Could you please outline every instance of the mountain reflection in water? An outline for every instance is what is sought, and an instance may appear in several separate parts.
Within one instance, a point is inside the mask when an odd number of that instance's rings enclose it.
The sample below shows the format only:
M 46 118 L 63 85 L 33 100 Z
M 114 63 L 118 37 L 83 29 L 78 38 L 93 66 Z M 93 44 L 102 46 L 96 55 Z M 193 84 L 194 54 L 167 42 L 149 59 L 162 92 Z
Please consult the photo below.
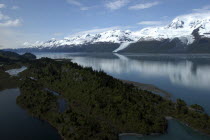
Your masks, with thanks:
M 180 55 L 172 54 L 163 54 L 165 55 L 157 54 L 127 54 L 97 53 L 40 53 L 36 54 L 38 58 L 42 57 L 57 58 L 65 58 L 72 59 L 72 61 L 86 67 L 91 67 L 96 70 L 102 70 L 112 76 L 116 78 L 154 85 L 172 94 L 174 99 L 179 98 L 186 100 L 188 104 L 194 104 L 196 103 L 201 105 L 205 108 L 208 113 L 210 113 L 210 104 L 208 99 L 210 99 L 210 55 L 190 55 L 184 54 Z

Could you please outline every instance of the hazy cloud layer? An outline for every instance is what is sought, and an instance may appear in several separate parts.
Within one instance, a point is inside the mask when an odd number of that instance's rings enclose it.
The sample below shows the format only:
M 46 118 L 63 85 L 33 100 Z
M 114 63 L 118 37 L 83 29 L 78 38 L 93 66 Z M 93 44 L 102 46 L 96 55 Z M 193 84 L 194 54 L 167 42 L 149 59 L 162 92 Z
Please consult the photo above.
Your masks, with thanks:
M 206 12 L 210 11 L 210 5 L 207 5 L 199 9 L 193 9 L 193 11 L 198 12 Z
M 20 9 L 20 7 L 15 5 L 11 7 L 12 10 L 16 10 Z
M 78 7 L 79 7 L 79 9 L 83 11 L 91 9 L 93 7 L 90 7 L 86 6 L 77 0 L 66 0 L 67 2 L 68 3 L 72 5 L 74 5 Z
M 157 2 L 145 3 L 137 4 L 129 7 L 130 10 L 140 10 L 150 8 L 159 4 L 161 3 L 159 2 L 155 1 Z
M 131 0 L 113 0 L 115 1 L 111 1 L 107 3 L 106 4 L 105 6 L 110 9 L 112 10 L 116 10 L 121 8 L 128 4 L 130 1 Z
M 2 48 L 14 46 L 14 44 L 20 43 L 21 37 L 22 35 L 23 37 L 23 34 L 19 32 L 18 32 L 13 28 L 16 27 L 21 26 L 22 24 L 21 20 L 19 19 L 14 19 L 8 15 L 4 14 L 1 10 L 0 13 L 0 32 L 1 30 L 0 35 L 0 49 Z M 15 10 L 19 7 L 15 6 L 14 6 L 10 8 L 4 4 L 0 4 L 0 10 L 4 8 L 6 10 Z
M 6 20 L 11 18 L 10 17 L 6 15 L 4 15 L 4 14 L 0 12 L 0 21 L 2 20 Z
M 142 21 L 137 24 L 141 25 L 160 25 L 164 22 L 162 21 Z
M 114 27 L 102 28 L 97 28 L 89 30 L 81 31 L 76 33 L 72 35 L 69 36 L 71 37 L 72 36 L 86 34 L 98 33 L 103 32 L 110 30 L 120 29 L 123 27 L 117 26 L 112 26 Z
M 21 21 L 18 19 L 14 20 L 8 20 L 4 22 L 0 22 L 0 27 L 16 27 L 21 25 Z
M 0 4 L 0 10 L 2 8 L 6 8 L 6 5 L 4 4 Z

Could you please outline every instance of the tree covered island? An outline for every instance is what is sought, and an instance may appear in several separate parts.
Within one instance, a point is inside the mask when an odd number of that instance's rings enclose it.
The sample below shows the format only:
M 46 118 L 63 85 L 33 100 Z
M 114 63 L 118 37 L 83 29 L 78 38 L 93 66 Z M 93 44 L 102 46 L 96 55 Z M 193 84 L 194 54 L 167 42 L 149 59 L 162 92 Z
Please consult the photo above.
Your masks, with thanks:
M 157 133 L 165 133 L 167 130 L 167 123 L 166 116 L 171 116 L 194 128 L 207 134 L 210 134 L 210 117 L 207 115 L 202 107 L 198 105 L 187 106 L 183 100 L 179 99 L 175 102 L 173 102 L 160 96 L 144 90 L 139 89 L 131 84 L 127 84 L 119 80 L 112 77 L 101 71 L 95 71 L 90 68 L 84 68 L 68 60 L 58 61 L 46 58 L 35 60 L 29 58 L 27 62 L 18 61 L 25 65 L 28 64 L 28 69 L 23 72 L 19 75 L 20 80 L 18 83 L 22 94 L 17 98 L 17 103 L 32 115 L 41 119 L 45 120 L 58 130 L 63 139 L 68 140 L 115 140 L 119 139 L 119 134 L 126 133 L 134 133 L 146 135 Z M 13 61 L 10 61 L 10 65 L 17 65 L 17 60 Z M 4 63 L 4 67 L 6 67 L 7 63 Z

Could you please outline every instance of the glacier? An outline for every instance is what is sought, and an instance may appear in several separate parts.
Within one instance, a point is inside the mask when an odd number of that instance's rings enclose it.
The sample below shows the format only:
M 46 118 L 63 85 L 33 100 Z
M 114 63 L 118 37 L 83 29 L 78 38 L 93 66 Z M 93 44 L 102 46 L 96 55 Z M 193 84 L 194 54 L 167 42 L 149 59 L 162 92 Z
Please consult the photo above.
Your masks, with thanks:
M 207 13 L 195 13 L 184 15 L 179 16 L 172 20 L 173 21 L 169 24 L 164 26 L 152 27 L 147 27 L 142 29 L 138 31 L 122 30 L 109 30 L 104 32 L 93 34 L 85 34 L 67 37 L 63 39 L 59 40 L 57 40 L 53 38 L 45 42 L 39 41 L 38 41 L 34 43 L 30 43 L 26 42 L 23 44 L 24 48 L 33 48 L 42 49 L 47 47 L 48 48 L 54 48 L 62 46 L 66 46 L 71 47 L 80 46 L 88 44 L 102 43 L 106 42 L 111 43 L 118 43 L 120 47 L 116 49 L 112 52 L 117 52 L 124 49 L 130 45 L 132 43 L 134 43 L 140 41 L 151 41 L 155 40 L 160 41 L 166 39 L 173 40 L 174 38 L 178 38 L 182 43 L 188 45 L 192 44 L 195 40 L 195 38 L 192 33 L 196 30 L 198 29 L 198 34 L 202 37 L 210 38 L 210 12 L 205 12 Z

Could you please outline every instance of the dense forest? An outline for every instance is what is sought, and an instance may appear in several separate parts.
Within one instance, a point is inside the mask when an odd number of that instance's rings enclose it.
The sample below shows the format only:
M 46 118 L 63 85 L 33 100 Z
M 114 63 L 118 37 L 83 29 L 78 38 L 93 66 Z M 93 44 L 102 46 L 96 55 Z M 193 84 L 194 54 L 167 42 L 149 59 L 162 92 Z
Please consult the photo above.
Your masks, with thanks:
M 154 133 L 165 133 L 167 129 L 167 123 L 166 116 L 171 116 L 194 128 L 206 133 L 210 135 L 210 117 L 207 115 L 202 107 L 198 105 L 187 106 L 183 100 L 178 99 L 175 103 L 160 96 L 147 91 L 141 90 L 130 84 L 126 84 L 119 80 L 112 77 L 101 71 L 95 71 L 90 68 L 84 68 L 68 60 L 58 61 L 46 58 L 42 58 L 31 63 L 28 69 L 21 74 L 22 80 L 20 86 L 21 94 L 17 99 L 17 103 L 27 110 L 31 114 L 34 116 L 47 121 L 58 130 L 64 140 L 79 140 L 83 139 L 88 140 L 117 140 L 120 133 L 135 133 L 147 135 Z M 65 99 L 67 106 L 63 112 L 59 110 L 59 99 Z M 59 93 L 57 95 L 52 93 Z
M 16 87 L 20 87 L 21 94 L 17 99 L 17 103 L 28 111 L 31 115 L 47 121 L 58 130 L 63 139 L 68 140 L 79 140 L 83 139 L 98 140 L 115 140 L 119 139 L 119 134 L 124 133 L 136 133 L 146 135 L 154 133 L 165 133 L 167 129 L 167 123 L 166 116 L 171 116 L 192 127 L 205 133 L 210 134 L 210 118 L 202 107 L 196 104 L 188 106 L 183 100 L 179 99 L 175 102 L 173 102 L 160 96 L 144 90 L 139 89 L 131 84 L 127 84 L 106 74 L 102 71 L 95 71 L 90 68 L 84 68 L 68 60 L 55 60 L 44 58 L 36 60 L 34 55 L 29 53 L 22 55 L 14 53 L 0 51 L 0 90 Z M 5 71 L 10 69 L 23 67 L 23 65 L 29 67 L 17 77 L 12 77 L 7 73 Z
M 10 69 L 20 68 L 21 66 L 25 65 L 25 66 L 29 65 L 31 61 L 36 59 L 36 56 L 30 53 L 26 53 L 22 55 L 17 54 L 17 53 L 6 51 L 1 51 L 0 49 L 0 91 L 6 89 L 10 88 L 14 88 L 18 86 L 19 80 L 19 78 L 17 77 L 11 77 L 8 73 L 4 72 Z

